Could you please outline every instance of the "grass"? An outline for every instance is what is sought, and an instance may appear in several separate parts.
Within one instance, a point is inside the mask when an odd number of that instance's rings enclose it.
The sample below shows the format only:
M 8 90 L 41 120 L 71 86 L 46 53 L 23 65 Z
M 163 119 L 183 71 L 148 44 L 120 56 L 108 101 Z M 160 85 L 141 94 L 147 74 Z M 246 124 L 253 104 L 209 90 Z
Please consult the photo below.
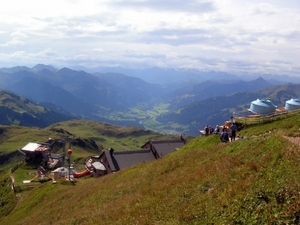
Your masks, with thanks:
M 102 148 L 107 148 L 112 147 L 116 150 L 140 149 L 141 146 L 151 139 L 164 139 L 177 138 L 170 135 L 162 135 L 149 131 L 145 131 L 135 127 L 130 127 L 124 128 L 106 124 L 85 120 L 72 120 L 55 124 L 47 128 L 43 129 L 31 127 L 7 126 L 0 126 L 0 159 L 1 171 L 7 171 L 20 161 L 24 160 L 24 155 L 23 155 L 17 151 L 29 142 L 44 142 L 50 137 L 56 139 L 62 138 L 62 131 L 68 132 L 74 134 L 76 138 L 82 138 L 84 139 L 89 138 L 97 142 L 99 149 L 97 150 L 84 148 L 77 145 L 72 145 L 73 153 L 71 157 L 71 162 L 75 162 L 75 166 L 81 169 L 80 167 L 88 156 L 95 155 L 99 155 Z M 20 169 L 16 171 L 16 185 L 22 185 L 22 181 L 30 179 L 30 177 L 26 176 L 24 171 L 21 166 Z M 60 150 L 58 153 L 63 151 Z
M 169 104 L 159 104 L 150 109 L 146 111 L 139 110 L 133 109 L 132 112 L 133 113 L 132 118 L 139 118 L 140 121 L 146 129 L 154 130 L 155 131 L 159 131 L 160 133 L 179 134 L 176 130 L 176 126 L 179 126 L 175 123 L 167 126 L 166 125 L 161 123 L 156 120 L 156 117 L 165 113 L 169 112 Z
M 111 147 L 117 150 L 139 149 L 143 144 L 150 140 L 179 138 L 179 135 L 164 135 L 150 131 L 146 131 L 135 127 L 118 127 L 113 125 L 107 124 L 98 123 L 93 121 L 82 121 L 73 120 L 62 123 L 55 124 L 49 127 L 49 129 L 62 129 L 70 131 L 78 137 L 86 137 L 91 138 L 102 145 L 107 149 Z
M 11 188 L 11 184 L 10 180 L 9 175 L 8 173 L 0 173 L 0 197 L 1 201 L 0 214 L 2 218 L 9 215 L 9 214 L 17 204 L 18 200 L 15 196 L 14 193 Z
M 37 173 L 37 167 L 35 166 L 31 166 L 25 163 L 22 163 L 18 168 L 18 169 L 13 172 L 13 176 L 15 181 L 15 185 L 18 186 L 24 186 L 23 181 L 26 180 L 30 180 L 35 177 L 35 176 Z M 38 184 L 38 182 L 33 182 L 29 184 L 32 185 Z
M 199 137 L 195 138 L 179 150 L 161 159 L 137 165 L 122 171 L 99 178 L 80 179 L 75 183 L 71 183 L 61 180 L 56 185 L 45 183 L 26 193 L 22 193 L 17 206 L 8 216 L 0 219 L 1 224 L 74 224 L 168 224 L 172 225 L 211 224 L 299 224 L 300 208 L 300 184 L 299 180 L 300 146 L 287 140 L 285 136 L 298 136 L 300 120 L 299 114 L 293 114 L 263 123 L 249 125 L 241 132 L 243 139 L 230 143 L 220 143 L 218 136 Z
M 139 109 L 137 108 L 130 109 L 127 113 L 122 113 L 116 112 L 108 114 L 110 115 L 104 117 L 106 118 L 117 121 L 135 121 L 140 123 L 138 124 L 142 124 L 145 129 L 147 129 L 158 132 L 162 134 L 170 134 L 179 135 L 184 132 L 183 131 L 187 131 L 189 130 L 189 126 L 185 126 L 181 124 L 179 124 L 173 121 L 167 124 L 162 123 L 158 121 L 157 122 L 157 117 L 161 115 L 170 111 L 169 108 L 170 104 L 159 104 L 150 109 L 142 105 Z M 183 128 L 184 130 L 182 131 Z

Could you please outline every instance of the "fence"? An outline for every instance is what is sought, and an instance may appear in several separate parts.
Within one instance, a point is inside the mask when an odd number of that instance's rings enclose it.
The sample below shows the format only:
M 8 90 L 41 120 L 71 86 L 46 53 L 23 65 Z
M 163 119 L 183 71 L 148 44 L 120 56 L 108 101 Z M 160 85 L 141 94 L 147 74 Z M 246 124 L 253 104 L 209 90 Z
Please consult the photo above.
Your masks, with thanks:
M 257 124 L 266 122 L 282 118 L 290 114 L 295 113 L 300 111 L 298 110 L 292 111 L 280 110 L 279 110 L 274 113 L 266 115 L 261 115 L 257 114 L 253 115 L 247 115 L 243 116 L 236 113 L 234 118 L 236 122 L 239 122 L 245 125 Z
M 16 172 L 14 171 L 18 169 L 20 165 L 24 164 L 24 161 L 22 161 L 18 163 L 13 167 L 11 168 L 10 172 L 11 186 L 15 193 L 18 192 L 20 192 L 20 186 L 15 186 L 15 180 L 13 176 L 13 173 Z
M 18 163 L 10 169 L 10 173 L 11 185 L 12 190 L 16 193 L 23 191 L 30 190 L 37 186 L 36 185 L 28 184 L 20 185 L 16 185 L 15 180 L 13 174 L 21 165 L 25 163 L 25 161 L 22 161 Z M 83 164 L 75 164 L 77 165 L 72 165 L 76 171 L 80 171 L 85 169 L 85 165 Z

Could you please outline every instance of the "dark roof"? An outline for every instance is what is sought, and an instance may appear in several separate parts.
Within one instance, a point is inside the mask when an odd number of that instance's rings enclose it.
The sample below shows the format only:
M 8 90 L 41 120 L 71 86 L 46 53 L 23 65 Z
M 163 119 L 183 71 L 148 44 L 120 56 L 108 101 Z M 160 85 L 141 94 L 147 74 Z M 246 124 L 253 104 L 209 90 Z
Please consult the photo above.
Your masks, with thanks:
M 104 151 L 101 155 L 105 154 L 109 164 L 111 171 L 117 171 L 140 163 L 147 162 L 151 161 L 169 154 L 175 151 L 180 148 L 186 143 L 186 139 L 180 138 L 182 139 L 166 140 L 155 141 L 153 140 L 148 142 L 142 146 L 142 149 L 137 150 L 115 151 L 112 149 Z
M 116 171 L 144 162 L 146 162 L 154 160 L 155 158 L 153 154 L 150 149 L 139 149 L 141 150 L 136 150 L 116 151 L 105 151 L 105 154 L 109 162 L 112 171 Z
M 165 140 L 163 141 L 150 141 L 152 145 L 155 149 L 160 157 L 162 157 L 171 153 L 182 147 L 185 144 L 184 141 L 180 140 Z
M 51 153 L 50 156 L 51 158 L 55 159 L 59 159 L 63 157 L 63 154 L 55 154 Z

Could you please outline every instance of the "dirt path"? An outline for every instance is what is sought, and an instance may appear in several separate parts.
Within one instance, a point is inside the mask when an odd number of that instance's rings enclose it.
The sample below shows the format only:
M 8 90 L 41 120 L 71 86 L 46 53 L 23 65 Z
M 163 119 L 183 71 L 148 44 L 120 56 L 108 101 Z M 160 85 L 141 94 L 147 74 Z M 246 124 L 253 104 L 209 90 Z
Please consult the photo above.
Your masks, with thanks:
M 282 136 L 291 142 L 295 144 L 300 145 L 300 137 L 294 137 Z

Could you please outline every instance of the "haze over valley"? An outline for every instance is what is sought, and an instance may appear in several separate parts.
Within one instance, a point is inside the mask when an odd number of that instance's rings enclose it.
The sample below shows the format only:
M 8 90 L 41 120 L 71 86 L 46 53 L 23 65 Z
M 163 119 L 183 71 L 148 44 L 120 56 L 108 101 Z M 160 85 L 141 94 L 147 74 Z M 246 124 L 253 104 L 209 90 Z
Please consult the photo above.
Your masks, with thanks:
M 222 124 L 232 116 L 247 114 L 251 101 L 261 98 L 270 98 L 279 106 L 283 106 L 286 100 L 300 96 L 299 81 L 296 77 L 282 76 L 252 76 L 252 80 L 247 76 L 240 76 L 232 74 L 212 71 L 169 70 L 156 68 L 147 71 L 131 70 L 134 76 L 124 75 L 130 71 L 118 69 L 118 73 L 112 69 L 113 72 L 105 71 L 90 73 L 85 71 L 66 68 L 59 69 L 48 65 L 38 64 L 31 68 L 22 66 L 9 68 L 0 68 L 0 88 L 25 98 L 40 106 L 47 108 L 56 115 L 50 116 L 56 120 L 41 121 L 39 126 L 45 126 L 57 121 L 69 119 L 85 119 L 108 123 L 121 126 L 134 126 L 163 133 L 197 135 L 199 130 L 207 124 L 214 126 L 218 124 Z M 3 124 L 10 124 L 14 121 L 8 120 Z M 10 108 L 16 114 L 16 109 Z M 5 118 L 10 117 L 4 114 Z

